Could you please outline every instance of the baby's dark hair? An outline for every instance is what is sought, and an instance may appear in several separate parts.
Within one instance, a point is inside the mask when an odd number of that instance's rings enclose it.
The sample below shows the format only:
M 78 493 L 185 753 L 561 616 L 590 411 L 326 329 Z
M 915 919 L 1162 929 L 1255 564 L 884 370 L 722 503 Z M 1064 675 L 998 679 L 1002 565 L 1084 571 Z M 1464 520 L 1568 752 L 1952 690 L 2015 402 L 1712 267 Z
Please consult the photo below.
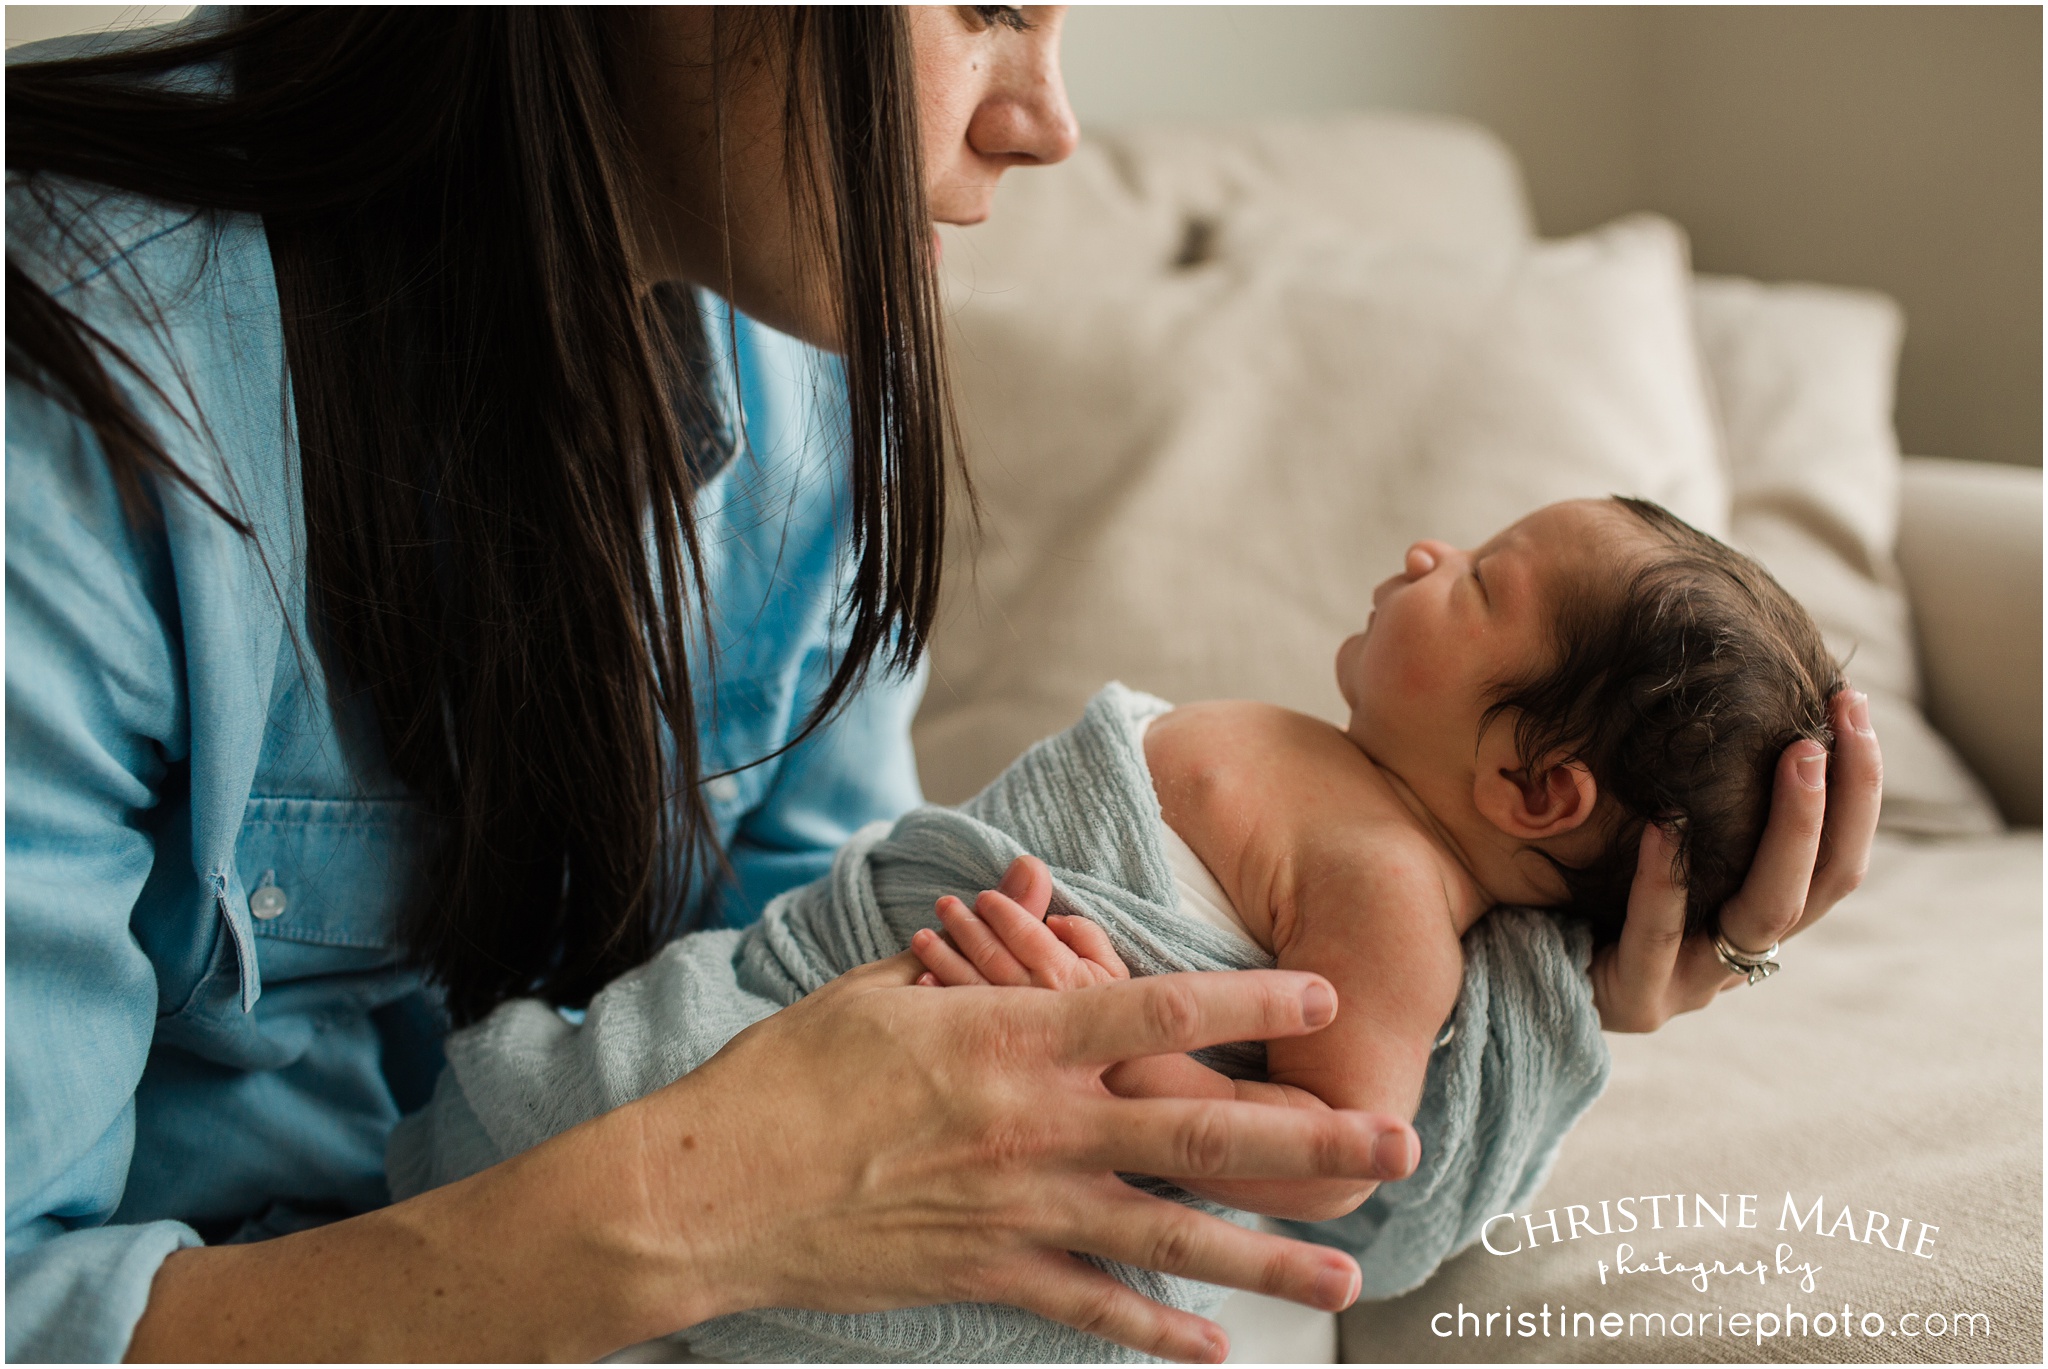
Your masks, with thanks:
M 1574 868 L 1543 852 L 1562 877 L 1568 894 L 1556 911 L 1589 924 L 1600 942 L 1620 937 L 1645 823 L 1658 822 L 1676 838 L 1676 872 L 1687 884 L 1687 932 L 1714 928 L 1722 905 L 1737 892 L 1755 855 L 1768 816 L 1776 766 L 1783 749 L 1801 737 L 1832 747 L 1827 702 L 1845 683 L 1810 616 L 1759 564 L 1646 500 L 1613 499 L 1651 534 L 1652 550 L 1627 568 L 1618 587 L 1586 586 L 1567 591 L 1555 624 L 1554 663 L 1545 673 L 1503 683 L 1484 721 L 1512 716 L 1517 752 L 1530 763 L 1564 754 L 1588 767 L 1605 802 L 1596 818 L 1612 823 L 1612 836 L 1596 859 Z

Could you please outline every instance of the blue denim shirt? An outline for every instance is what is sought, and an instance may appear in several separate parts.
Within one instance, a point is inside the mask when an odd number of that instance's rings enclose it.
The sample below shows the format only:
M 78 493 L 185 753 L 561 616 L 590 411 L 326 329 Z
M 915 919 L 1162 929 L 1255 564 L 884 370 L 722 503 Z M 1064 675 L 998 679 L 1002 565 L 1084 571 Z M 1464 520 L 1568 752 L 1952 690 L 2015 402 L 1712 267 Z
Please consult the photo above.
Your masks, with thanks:
M 138 362 L 156 390 L 114 373 L 177 463 L 255 528 L 246 540 L 173 483 L 154 484 L 161 520 L 126 518 L 96 439 L 72 414 L 10 377 L 7 390 L 6 1342 L 9 1359 L 119 1359 L 161 1260 L 182 1245 L 280 1233 L 385 1203 L 384 1140 L 400 1113 L 422 1101 L 439 1066 L 440 1016 L 396 944 L 395 911 L 415 862 L 415 812 L 401 786 L 355 742 L 345 762 L 335 713 L 306 643 L 301 515 L 278 305 L 262 223 L 66 186 L 53 214 L 9 183 L 8 254 Z M 759 759 L 791 738 L 830 671 L 843 554 L 843 391 L 828 359 L 742 319 L 715 346 L 728 417 L 749 440 L 698 500 L 716 645 L 716 680 L 698 686 L 706 774 Z M 773 894 L 825 872 L 832 850 L 864 822 L 896 816 L 919 800 L 907 730 L 922 678 L 873 683 L 832 724 L 781 758 L 707 783 L 709 803 L 738 883 L 704 893 L 711 921 L 747 922 Z M 147 292 L 161 318 L 138 313 L 121 289 Z M 341 718 L 350 736 L 376 733 L 365 717 Z

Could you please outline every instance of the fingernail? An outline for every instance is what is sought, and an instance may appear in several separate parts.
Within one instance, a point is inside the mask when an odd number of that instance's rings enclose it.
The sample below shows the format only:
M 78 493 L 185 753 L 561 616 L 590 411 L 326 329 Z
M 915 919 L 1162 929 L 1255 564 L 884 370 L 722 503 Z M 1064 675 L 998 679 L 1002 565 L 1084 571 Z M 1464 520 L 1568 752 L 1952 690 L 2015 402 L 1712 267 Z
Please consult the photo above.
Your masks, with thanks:
M 1868 736 L 1874 734 L 1869 715 L 1868 696 L 1860 691 L 1852 693 L 1849 712 L 1852 725 L 1858 734 Z
M 1795 764 L 1801 783 L 1810 790 L 1819 790 L 1825 786 L 1826 754 L 1816 746 L 1812 751 L 1800 757 Z
M 1375 1144 L 1374 1153 L 1375 1166 L 1382 1177 L 1396 1179 L 1408 1177 L 1413 1165 L 1410 1136 L 1406 1130 L 1389 1130 L 1381 1135 Z
M 1354 1270 L 1347 1268 L 1331 1268 L 1325 1270 L 1318 1278 L 1315 1291 L 1316 1305 L 1330 1311 L 1340 1311 L 1350 1306 L 1357 1296 L 1357 1276 Z
M 1205 1357 L 1203 1362 L 1216 1363 L 1224 1363 L 1227 1359 L 1229 1348 L 1228 1336 L 1218 1328 L 1205 1333 L 1203 1352 Z
M 1315 982 L 1305 988 L 1301 999 L 1305 1023 L 1311 1028 L 1319 1028 L 1330 1022 L 1336 1014 L 1337 1005 L 1333 990 L 1325 983 Z

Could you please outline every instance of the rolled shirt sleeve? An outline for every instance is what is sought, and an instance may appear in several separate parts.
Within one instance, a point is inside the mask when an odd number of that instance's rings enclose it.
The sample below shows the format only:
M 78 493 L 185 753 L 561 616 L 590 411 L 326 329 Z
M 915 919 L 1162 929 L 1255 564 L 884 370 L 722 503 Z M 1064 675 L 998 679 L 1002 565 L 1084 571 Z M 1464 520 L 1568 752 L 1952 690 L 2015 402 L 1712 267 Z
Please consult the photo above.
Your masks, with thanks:
M 135 1092 L 148 1058 L 161 997 L 155 969 L 131 929 L 131 915 L 159 859 L 155 834 L 185 746 L 185 710 L 163 560 L 127 523 L 97 447 L 71 416 L 18 381 L 9 381 L 7 410 L 6 753 L 6 1346 L 9 1360 L 116 1360 L 122 1357 L 162 1259 L 200 1237 L 182 1222 L 108 1225 L 123 1196 L 135 1145 Z

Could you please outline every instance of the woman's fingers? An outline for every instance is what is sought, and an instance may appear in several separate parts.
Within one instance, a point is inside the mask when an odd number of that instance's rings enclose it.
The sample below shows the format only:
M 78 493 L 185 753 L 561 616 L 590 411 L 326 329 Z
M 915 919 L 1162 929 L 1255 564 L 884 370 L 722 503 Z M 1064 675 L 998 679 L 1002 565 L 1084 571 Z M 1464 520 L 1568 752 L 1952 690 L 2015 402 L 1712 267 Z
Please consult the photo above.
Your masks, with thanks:
M 1104 1098 L 1075 1110 L 1075 1120 L 1081 1128 L 1074 1143 L 1075 1159 L 1084 1167 L 1187 1178 L 1395 1180 L 1411 1170 L 1412 1131 L 1396 1119 L 1357 1111 L 1294 1109 L 1249 1102 L 1170 1098 L 1136 1099 Z
M 1147 1195 L 1115 1180 L 1086 1196 L 1085 1205 L 1076 1211 L 1072 1229 L 1058 1237 L 1074 1250 L 1188 1278 L 1261 1293 L 1329 1311 L 1340 1311 L 1357 1299 L 1361 1279 L 1355 1259 L 1339 1251 L 1245 1229 L 1190 1207 Z
M 1721 909 L 1721 933 L 1740 951 L 1761 952 L 1796 928 L 1806 905 L 1818 855 L 1828 802 L 1827 751 L 1816 742 L 1802 740 L 1789 746 L 1778 762 L 1768 825 L 1740 892 Z
M 1826 816 L 1822 834 L 1820 859 L 1797 931 L 1824 914 L 1837 902 L 1859 887 L 1867 871 L 1882 799 L 1883 767 L 1879 741 L 1871 724 L 1867 695 L 1844 689 L 1833 700 L 1833 723 L 1836 739 L 1829 769 Z
M 1673 875 L 1674 844 L 1668 833 L 1654 823 L 1644 826 L 1627 912 L 1618 945 L 1596 957 L 1593 969 L 1594 1000 L 1604 1029 L 1619 1031 L 1649 1031 L 1661 1025 L 1670 1012 L 1664 1002 L 1677 970 L 1685 938 L 1686 894 Z
M 1816 742 L 1801 740 L 1786 748 L 1776 767 L 1770 819 L 1741 890 L 1720 910 L 1721 933 L 1736 949 L 1759 952 L 1810 924 L 1860 884 L 1866 873 L 1881 800 L 1882 758 L 1864 694 L 1843 689 L 1829 702 L 1836 739 L 1832 756 Z M 1698 1008 L 1741 980 L 1721 963 L 1708 936 L 1684 937 L 1684 895 L 1669 876 L 1668 840 L 1653 826 L 1647 829 L 1620 945 L 1597 956 L 1593 969 L 1594 997 L 1604 1026 L 1611 1030 L 1652 1031 L 1674 1013 Z
M 1141 1056 L 1185 1052 L 1220 1043 L 1300 1035 L 1319 1029 L 1335 1018 L 1338 1005 L 1334 989 L 1320 975 L 1278 970 L 1250 970 L 1230 973 L 1160 975 L 1098 986 L 1051 1001 L 1048 1007 L 1070 1063 L 1104 1065 Z
M 1013 987 L 1028 987 L 1033 983 L 1030 971 L 1007 947 L 997 934 L 959 899 L 948 896 L 940 899 L 936 907 L 938 917 L 954 944 L 991 984 Z
M 1045 1317 L 1158 1358 L 1186 1362 L 1223 1362 L 1228 1350 L 1228 1338 L 1215 1323 L 1148 1299 L 1094 1266 L 1066 1253 L 1049 1253 L 1029 1266 L 1018 1281 L 1000 1293 L 1001 1299 Z

